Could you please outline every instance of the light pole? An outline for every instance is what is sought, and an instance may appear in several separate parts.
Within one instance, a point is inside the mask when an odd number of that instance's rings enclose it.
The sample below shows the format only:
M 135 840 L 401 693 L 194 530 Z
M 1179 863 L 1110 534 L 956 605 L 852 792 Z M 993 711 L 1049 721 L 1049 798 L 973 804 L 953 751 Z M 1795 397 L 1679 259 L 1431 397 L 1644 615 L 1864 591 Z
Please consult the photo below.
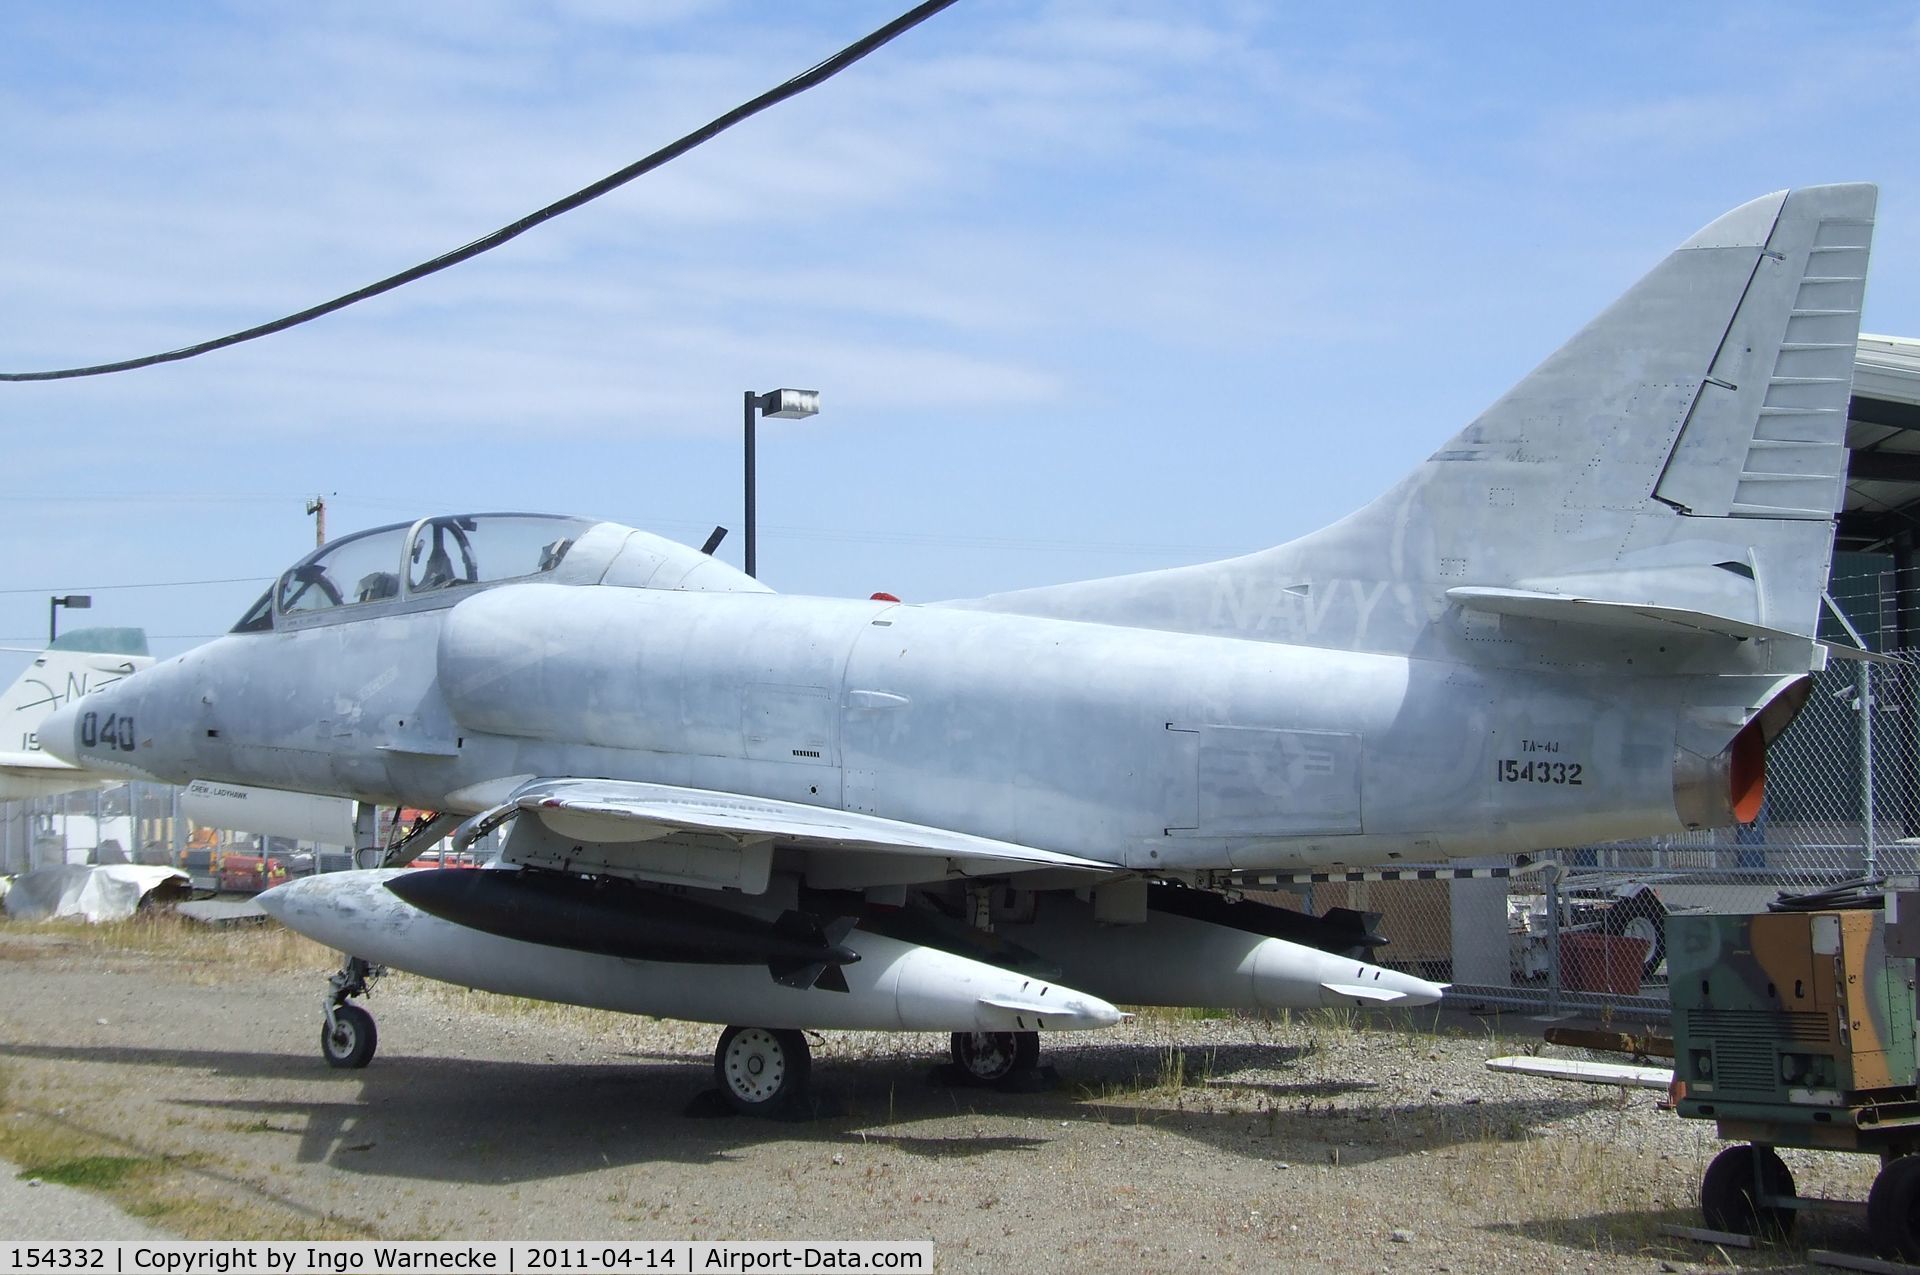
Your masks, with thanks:
M 744 569 L 750 577 L 756 575 L 756 515 L 755 438 L 756 412 L 769 418 L 798 419 L 817 415 L 819 408 L 819 392 L 815 390 L 800 390 L 783 388 L 761 394 L 750 391 L 744 393 L 744 528 L 745 532 Z
M 49 646 L 57 639 L 57 623 L 58 609 L 64 606 L 71 609 L 87 609 L 91 607 L 91 595 L 50 596 L 49 637 Z

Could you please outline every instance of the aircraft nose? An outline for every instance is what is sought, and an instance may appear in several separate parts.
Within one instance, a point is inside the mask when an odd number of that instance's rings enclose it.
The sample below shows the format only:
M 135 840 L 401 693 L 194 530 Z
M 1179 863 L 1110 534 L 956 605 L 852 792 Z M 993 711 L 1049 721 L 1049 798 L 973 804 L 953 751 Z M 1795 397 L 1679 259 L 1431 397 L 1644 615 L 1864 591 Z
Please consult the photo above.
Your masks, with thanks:
M 42 720 L 37 732 L 39 744 L 42 750 L 63 762 L 75 765 L 79 764 L 77 737 L 79 714 L 78 701 L 72 701 L 55 710 Z
M 145 679 L 155 672 L 151 668 L 70 700 L 43 719 L 37 732 L 41 749 L 57 759 L 84 769 L 139 779 L 158 778 L 150 734 L 142 735 L 139 724 L 146 720 L 151 733 L 151 722 L 144 710 L 150 706 Z

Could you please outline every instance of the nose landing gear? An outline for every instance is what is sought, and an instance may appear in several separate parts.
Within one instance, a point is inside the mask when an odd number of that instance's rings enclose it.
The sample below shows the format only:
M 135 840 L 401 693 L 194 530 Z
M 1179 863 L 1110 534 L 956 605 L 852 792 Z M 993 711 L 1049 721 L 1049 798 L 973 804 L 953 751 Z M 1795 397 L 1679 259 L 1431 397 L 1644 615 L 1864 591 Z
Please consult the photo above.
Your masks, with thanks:
M 330 978 L 325 1001 L 321 1040 L 322 1055 L 330 1066 L 343 1069 L 360 1069 L 370 1064 L 377 1047 L 377 1030 L 372 1015 L 362 1007 L 349 1003 L 348 997 L 368 994 L 371 984 L 387 972 L 384 966 L 374 965 L 358 957 L 348 957 L 340 969 Z

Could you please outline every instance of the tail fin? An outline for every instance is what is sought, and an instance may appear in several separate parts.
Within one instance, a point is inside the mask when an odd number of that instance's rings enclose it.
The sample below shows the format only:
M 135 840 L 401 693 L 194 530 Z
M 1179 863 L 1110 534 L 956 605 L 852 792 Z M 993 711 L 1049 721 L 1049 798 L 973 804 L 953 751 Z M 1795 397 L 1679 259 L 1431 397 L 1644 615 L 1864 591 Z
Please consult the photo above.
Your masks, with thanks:
M 1781 192 L 1744 204 L 1701 230 L 1392 490 L 1349 518 L 1288 545 L 1226 562 L 1001 595 L 960 606 L 1403 654 L 1431 644 L 1434 626 L 1489 612 L 1612 623 L 1687 623 L 1716 632 L 1814 635 L 1845 478 L 1847 410 L 1877 188 L 1854 183 Z
M 45 716 L 71 699 L 82 697 L 151 664 L 144 633 L 141 629 L 107 628 L 74 630 L 59 637 L 34 659 L 25 671 L 0 696 L 0 721 L 8 732 L 0 741 L 5 741 L 22 730 L 32 731 Z M 17 740 L 6 746 L 18 747 Z
M 0 799 L 48 795 L 84 786 L 98 777 L 81 772 L 77 782 L 73 768 L 39 750 L 38 727 L 56 708 L 110 684 L 150 664 L 144 632 L 138 629 L 78 629 L 63 635 L 38 656 L 0 696 Z

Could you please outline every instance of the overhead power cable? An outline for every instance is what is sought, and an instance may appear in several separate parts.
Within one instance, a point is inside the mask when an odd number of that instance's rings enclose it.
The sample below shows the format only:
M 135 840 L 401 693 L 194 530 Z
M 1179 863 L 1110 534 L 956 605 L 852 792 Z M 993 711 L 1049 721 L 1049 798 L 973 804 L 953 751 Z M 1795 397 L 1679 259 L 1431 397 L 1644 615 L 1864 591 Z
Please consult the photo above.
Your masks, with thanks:
M 683 155 L 744 120 L 818 85 L 956 2 L 952 0 L 928 0 L 803 72 L 638 161 L 543 208 L 450 252 L 318 305 L 257 326 L 175 350 L 112 363 L 37 372 L 0 372 L 0 382 L 47 381 L 101 375 L 182 360 L 286 330 L 443 270 L 496 248 L 542 223 L 581 206 Z

